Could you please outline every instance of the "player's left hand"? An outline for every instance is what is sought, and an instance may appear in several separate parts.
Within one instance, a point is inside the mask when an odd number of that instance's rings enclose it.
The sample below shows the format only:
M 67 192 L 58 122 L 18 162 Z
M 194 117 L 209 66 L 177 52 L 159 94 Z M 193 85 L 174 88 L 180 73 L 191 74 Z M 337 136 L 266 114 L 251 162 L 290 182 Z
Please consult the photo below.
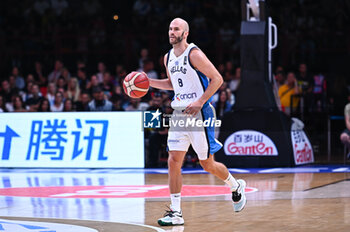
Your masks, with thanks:
M 191 103 L 185 108 L 184 113 L 189 115 L 191 116 L 195 116 L 200 111 L 203 106 L 203 104 L 198 101 L 196 101 Z

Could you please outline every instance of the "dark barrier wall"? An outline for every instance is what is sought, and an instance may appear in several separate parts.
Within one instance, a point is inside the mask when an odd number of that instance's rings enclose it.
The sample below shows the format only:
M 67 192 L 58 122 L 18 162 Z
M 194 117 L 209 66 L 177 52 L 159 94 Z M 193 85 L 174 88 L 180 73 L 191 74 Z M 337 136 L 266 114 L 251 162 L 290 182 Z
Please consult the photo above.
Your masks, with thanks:
M 216 160 L 224 163 L 229 167 L 270 167 L 293 166 L 294 164 L 293 149 L 291 141 L 291 119 L 283 113 L 279 111 L 253 110 L 251 111 L 245 111 L 228 112 L 222 119 L 222 124 L 219 136 L 219 140 L 223 143 L 224 147 L 216 155 Z M 227 141 L 228 137 L 238 131 L 251 131 L 249 130 L 260 132 L 268 137 L 264 137 L 250 134 L 249 132 L 242 136 L 235 144 L 236 147 L 248 149 L 249 154 L 241 155 L 232 155 L 224 153 L 228 146 L 232 146 L 232 141 Z M 264 149 L 268 148 L 268 138 L 272 140 L 277 150 L 277 155 L 264 153 Z M 250 146 L 246 144 L 251 140 L 253 140 Z M 259 148 L 259 142 L 261 147 Z

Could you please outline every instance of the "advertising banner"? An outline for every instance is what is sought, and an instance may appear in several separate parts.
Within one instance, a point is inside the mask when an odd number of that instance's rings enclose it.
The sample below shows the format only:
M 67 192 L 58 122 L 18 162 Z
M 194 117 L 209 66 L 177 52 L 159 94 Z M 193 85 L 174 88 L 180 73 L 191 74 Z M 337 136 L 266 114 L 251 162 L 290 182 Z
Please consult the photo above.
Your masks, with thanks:
M 291 134 L 293 149 L 295 163 L 296 165 L 300 165 L 314 162 L 314 159 L 313 150 L 310 142 L 304 131 L 300 130 L 293 130 L 292 129 Z
M 49 167 L 56 168 L 60 167 L 69 168 L 144 168 L 144 137 L 142 119 L 142 112 L 75 112 L 73 113 L 63 112 L 61 113 L 6 113 L 0 114 L 0 167 Z
M 272 167 L 281 167 L 294 166 L 294 160 L 290 129 L 292 122 L 283 112 L 278 111 L 256 110 L 240 110 L 226 113 L 222 119 L 222 124 L 218 138 L 219 141 L 223 143 L 223 148 L 216 153 L 215 159 L 219 162 L 223 163 L 230 168 L 249 168 Z
M 251 130 L 242 130 L 236 132 L 232 134 L 225 140 L 224 147 L 225 154 L 228 155 L 249 156 L 247 155 L 256 156 L 277 156 L 278 152 L 276 147 L 274 143 L 269 137 L 262 133 L 257 131 Z

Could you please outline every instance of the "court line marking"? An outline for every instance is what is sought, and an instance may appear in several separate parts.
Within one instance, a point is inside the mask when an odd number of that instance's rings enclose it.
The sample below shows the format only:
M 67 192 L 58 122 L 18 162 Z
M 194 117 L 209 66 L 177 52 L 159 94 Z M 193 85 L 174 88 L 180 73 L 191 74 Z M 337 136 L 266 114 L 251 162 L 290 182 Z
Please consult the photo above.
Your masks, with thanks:
M 184 170 L 183 169 L 182 174 L 207 174 L 209 173 L 204 170 Z M 168 172 L 169 171 L 165 172 L 168 173 Z
M 120 168 L 114 169 L 112 168 L 108 169 L 104 168 L 96 169 L 88 169 L 80 168 L 76 169 L 54 168 L 50 169 L 42 168 L 19 168 L 15 169 L 9 168 L 0 168 L 0 173 L 65 173 L 86 173 L 109 174 L 168 174 L 168 168 Z M 317 165 L 313 166 L 306 166 L 286 167 L 264 168 L 228 168 L 230 172 L 235 173 L 329 173 L 350 172 L 350 165 L 328 165 L 320 166 Z M 208 174 L 201 168 L 187 168 L 185 167 L 181 169 L 183 174 Z
M 158 227 L 153 226 L 149 225 L 142 224 L 136 223 L 123 222 L 117 221 L 110 221 L 96 220 L 80 219 L 62 218 L 49 218 L 35 217 L 37 218 L 29 217 L 15 217 L 7 216 L 3 216 L 1 217 L 10 218 L 22 218 L 19 220 L 31 219 L 39 219 L 44 220 L 39 222 L 48 223 L 61 223 L 63 222 L 55 222 L 45 221 L 48 220 L 62 220 L 62 221 L 66 220 L 71 221 L 81 221 L 100 222 L 115 223 L 131 225 L 149 228 L 152 229 L 153 229 L 158 232 L 166 232 L 165 230 Z M 17 220 L 19 219 L 3 219 L 6 220 Z M 28 220 L 26 221 L 31 222 L 35 222 L 37 221 Z M 65 224 L 68 222 L 63 223 Z M 67 225 L 69 225 L 68 223 Z
M 337 168 L 332 170 L 332 172 L 342 172 L 347 171 L 350 169 L 348 167 L 345 167 L 341 168 Z
M 257 171 L 260 173 L 274 173 L 278 171 L 281 171 L 283 169 L 281 168 L 271 168 L 273 169 L 268 169 Z
M 61 222 L 59 223 L 55 222 L 39 221 L 31 221 L 20 219 L 22 220 L 6 219 L 0 219 L 0 225 L 4 225 L 5 223 L 6 227 L 10 224 L 10 230 L 6 229 L 6 231 L 10 232 L 11 231 L 15 232 L 15 230 L 13 230 L 13 227 L 23 227 L 22 229 L 23 231 L 32 230 L 37 230 L 44 231 L 44 230 L 48 232 L 51 231 L 73 231 L 78 232 L 76 231 L 93 232 L 99 232 L 97 229 L 93 228 L 83 225 L 78 225 L 70 223 L 65 223 Z M 0 229 L 4 231 L 4 228 Z
M 232 168 L 227 169 L 231 172 L 246 173 L 250 173 L 250 170 L 241 169 L 233 168 Z
M 166 231 L 158 227 L 153 226 L 149 225 L 142 224 L 136 223 L 123 222 L 117 221 L 111 221 L 95 220 L 85 220 L 87 221 L 94 221 L 103 222 L 116 223 L 125 224 L 139 226 L 153 229 L 157 231 L 158 232 L 166 232 Z M 74 219 L 67 219 L 70 220 L 76 220 Z M 80 220 L 84 220 L 85 219 L 78 219 Z M 61 219 L 63 218 L 59 218 L 57 219 Z
M 303 190 L 303 192 L 304 192 L 316 189 L 330 185 L 336 184 L 342 182 L 346 181 L 350 181 L 350 179 L 343 179 L 341 180 L 335 181 L 333 182 L 318 186 L 310 188 Z
M 329 167 L 298 167 L 294 168 L 274 168 L 262 170 L 259 171 L 259 173 L 320 173 L 323 171 L 327 171 L 328 169 L 331 173 L 333 171 L 328 168 Z
M 136 198 L 141 199 L 141 198 L 145 199 L 164 198 L 170 198 L 170 195 L 159 196 L 155 196 L 133 197 L 132 196 L 126 197 L 114 197 L 114 195 L 107 195 L 104 197 L 88 192 L 90 197 L 86 197 L 86 194 L 80 194 L 81 197 L 76 197 L 78 193 L 76 192 L 71 192 L 67 193 L 61 193 L 53 194 L 46 196 L 37 196 L 9 195 L 5 195 L 0 194 L 0 196 L 17 197 L 27 197 L 50 198 L 57 198 L 61 199 L 64 198 L 81 199 L 79 198 L 86 199 L 99 199 L 106 198 L 110 199 L 119 198 L 129 199 Z M 114 188 L 124 189 L 133 188 L 141 188 L 147 186 L 146 190 L 153 190 L 166 189 L 169 187 L 166 185 L 141 185 L 137 186 L 131 185 L 132 186 L 124 185 L 120 186 L 116 185 L 117 186 L 77 186 L 80 190 L 75 191 L 85 191 L 79 187 L 100 187 L 103 189 Z M 185 195 L 181 196 L 184 198 L 203 197 L 214 197 L 218 196 L 231 195 L 231 191 L 227 193 L 219 193 L 208 195 L 188 195 L 190 196 Z M 184 185 L 184 187 L 223 187 L 229 189 L 229 185 Z M 74 187 L 76 186 L 40 186 L 32 188 L 40 189 L 51 188 L 57 188 Z M 247 186 L 248 191 L 246 191 L 247 194 L 259 191 L 258 189 L 253 187 Z M 21 189 L 28 189 L 33 187 L 10 187 L 5 189 L 17 189 L 17 193 Z M 100 191 L 101 189 L 95 188 L 91 191 Z M 92 197 L 97 196 L 99 197 Z
M 166 231 L 158 227 L 147 225 L 143 224 L 131 223 L 118 222 L 116 223 L 126 224 L 139 226 L 153 229 L 157 231 L 158 232 L 166 232 Z

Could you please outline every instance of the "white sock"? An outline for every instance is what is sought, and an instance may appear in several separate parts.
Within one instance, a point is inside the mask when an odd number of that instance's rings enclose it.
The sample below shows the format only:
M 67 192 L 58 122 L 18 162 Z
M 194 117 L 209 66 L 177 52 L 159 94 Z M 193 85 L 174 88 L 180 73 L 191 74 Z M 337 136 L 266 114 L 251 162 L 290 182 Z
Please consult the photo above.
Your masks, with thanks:
M 181 210 L 181 193 L 176 193 L 174 194 L 170 194 L 171 200 L 171 208 L 173 211 L 177 211 L 180 212 Z
M 238 187 L 239 185 L 235 178 L 231 175 L 231 174 L 230 172 L 226 180 L 223 181 L 230 187 L 231 191 L 235 191 Z

